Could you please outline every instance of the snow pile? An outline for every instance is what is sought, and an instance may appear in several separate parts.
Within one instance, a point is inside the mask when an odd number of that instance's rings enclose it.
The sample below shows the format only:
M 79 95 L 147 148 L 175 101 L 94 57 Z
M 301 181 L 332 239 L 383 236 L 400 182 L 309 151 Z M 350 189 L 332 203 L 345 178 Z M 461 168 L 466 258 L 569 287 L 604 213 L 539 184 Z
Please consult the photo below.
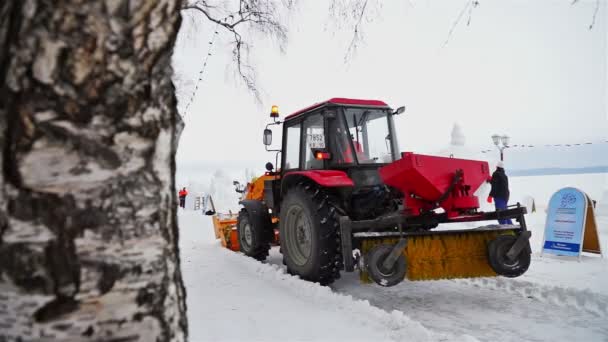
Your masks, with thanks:
M 265 341 L 294 340 L 333 341 L 337 340 L 366 341 L 370 340 L 383 341 L 443 341 L 448 340 L 477 341 L 469 336 L 456 336 L 452 334 L 433 332 L 396 309 L 388 312 L 373 306 L 367 301 L 354 299 L 350 296 L 332 292 L 331 288 L 308 282 L 287 274 L 281 266 L 264 264 L 222 248 L 213 238 L 211 220 L 197 213 L 182 210 L 179 214 L 181 237 L 182 267 L 186 284 L 191 341 L 218 340 L 261 340 Z
M 234 211 L 238 210 L 238 203 L 240 196 L 240 194 L 236 192 L 233 183 L 234 179 L 224 170 L 217 170 L 213 175 L 209 183 L 208 193 L 213 199 L 217 212 L 226 212 L 230 210 Z

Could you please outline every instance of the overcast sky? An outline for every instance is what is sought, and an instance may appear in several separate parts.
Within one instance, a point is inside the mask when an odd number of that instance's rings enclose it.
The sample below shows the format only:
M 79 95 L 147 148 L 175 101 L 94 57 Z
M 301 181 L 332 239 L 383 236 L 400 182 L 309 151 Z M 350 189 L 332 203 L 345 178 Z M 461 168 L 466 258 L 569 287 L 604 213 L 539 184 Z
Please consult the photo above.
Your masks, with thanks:
M 483 149 L 491 147 L 490 135 L 496 132 L 509 134 L 514 144 L 572 143 L 605 140 L 608 136 L 607 1 L 601 0 L 594 28 L 590 30 L 595 4 L 594 0 L 571 4 L 572 0 L 528 1 L 480 0 L 468 27 L 466 15 L 455 29 L 447 45 L 443 46 L 451 27 L 467 1 L 396 1 L 385 1 L 372 12 L 373 21 L 364 23 L 364 43 L 346 65 L 344 58 L 352 33 L 348 28 L 335 28 L 335 19 L 329 18 L 327 1 L 300 1 L 299 6 L 288 18 L 289 42 L 283 55 L 272 42 L 254 36 L 252 62 L 259 74 L 259 86 L 263 94 L 261 104 L 257 104 L 247 91 L 233 76 L 228 35 L 220 30 L 196 98 L 185 118 L 186 126 L 179 145 L 178 163 L 228 161 L 257 161 L 262 165 L 271 158 L 262 145 L 262 131 L 269 118 L 270 105 L 278 104 L 282 116 L 306 106 L 333 97 L 345 97 L 383 100 L 393 107 L 407 105 L 406 113 L 396 118 L 401 149 L 426 153 L 437 151 L 448 145 L 453 124 L 458 122 L 464 131 L 467 147 Z M 187 17 L 183 22 L 174 56 L 174 65 L 182 79 L 196 79 L 208 50 L 213 26 L 201 20 L 195 28 Z M 192 83 L 182 82 L 181 94 L 192 90 Z M 275 134 L 275 141 L 280 141 L 280 134 Z

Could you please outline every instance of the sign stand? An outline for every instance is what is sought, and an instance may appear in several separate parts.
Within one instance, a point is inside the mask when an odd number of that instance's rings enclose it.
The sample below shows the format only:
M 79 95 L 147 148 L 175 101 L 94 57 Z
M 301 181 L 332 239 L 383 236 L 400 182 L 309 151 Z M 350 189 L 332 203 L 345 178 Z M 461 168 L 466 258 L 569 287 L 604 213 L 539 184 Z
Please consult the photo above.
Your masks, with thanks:
M 600 254 L 601 257 L 604 258 L 604 254 L 601 246 L 597 224 L 595 213 L 595 209 L 592 201 L 589 196 L 585 194 L 587 201 L 587 209 L 584 229 L 583 230 L 583 243 L 581 249 L 582 252 L 594 253 L 595 254 Z
M 580 263 L 582 252 L 599 254 L 603 257 L 595 215 L 592 201 L 587 194 L 575 188 L 563 188 L 552 195 L 547 211 L 547 218 L 543 238 L 543 246 L 541 252 L 541 258 L 544 253 L 557 255 L 572 256 L 577 256 Z

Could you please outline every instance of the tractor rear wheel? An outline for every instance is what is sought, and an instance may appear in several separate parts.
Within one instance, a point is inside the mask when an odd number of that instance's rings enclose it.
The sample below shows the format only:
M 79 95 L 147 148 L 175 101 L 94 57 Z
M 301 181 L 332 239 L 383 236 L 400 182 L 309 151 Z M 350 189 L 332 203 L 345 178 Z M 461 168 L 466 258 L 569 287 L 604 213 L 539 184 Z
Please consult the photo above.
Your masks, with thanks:
M 499 235 L 488 244 L 488 254 L 489 264 L 496 273 L 503 276 L 512 278 L 520 276 L 526 272 L 531 262 L 531 256 L 527 248 L 524 248 L 518 256 L 514 260 L 510 260 L 507 256 L 507 253 L 516 241 L 518 237 L 511 235 Z
M 268 233 L 264 232 L 264 227 L 258 227 L 252 223 L 252 221 L 246 209 L 242 209 L 239 213 L 237 220 L 237 227 L 240 249 L 242 253 L 255 259 L 261 261 L 265 260 L 269 254 L 270 245 L 270 241 L 268 238 Z
M 306 280 L 317 282 L 323 285 L 328 285 L 338 278 L 341 265 L 341 257 L 338 231 L 339 227 L 337 207 L 332 197 L 316 186 L 305 184 L 301 184 L 288 191 L 281 206 L 280 227 L 280 240 L 284 263 L 286 264 L 289 273 L 297 275 Z

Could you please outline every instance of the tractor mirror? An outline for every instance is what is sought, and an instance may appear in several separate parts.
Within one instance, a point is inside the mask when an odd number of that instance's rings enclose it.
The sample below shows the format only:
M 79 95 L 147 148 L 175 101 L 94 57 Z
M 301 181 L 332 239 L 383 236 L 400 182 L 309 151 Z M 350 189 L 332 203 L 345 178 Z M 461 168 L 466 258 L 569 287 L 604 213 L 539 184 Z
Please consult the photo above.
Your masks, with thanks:
M 268 146 L 271 145 L 272 141 L 272 131 L 268 128 L 264 130 L 263 137 L 263 141 L 264 145 Z
M 397 115 L 402 114 L 405 110 L 405 106 L 402 106 L 398 108 L 397 109 L 394 113 L 393 111 L 393 115 Z
M 265 165 L 266 170 L 270 172 L 272 172 L 272 171 L 274 168 L 273 164 L 269 162 L 268 161 Z

